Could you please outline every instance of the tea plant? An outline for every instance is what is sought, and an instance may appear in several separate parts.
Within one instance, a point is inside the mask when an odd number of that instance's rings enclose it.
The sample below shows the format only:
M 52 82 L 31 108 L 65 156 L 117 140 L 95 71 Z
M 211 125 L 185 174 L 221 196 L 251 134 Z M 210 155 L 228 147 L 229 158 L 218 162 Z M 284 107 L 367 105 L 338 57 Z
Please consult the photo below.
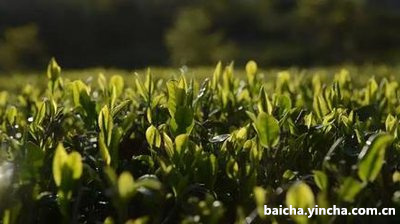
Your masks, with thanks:
M 47 68 L 47 88 L 38 88 L 28 85 L 17 93 L 2 91 L 0 95 L 0 213 L 3 223 L 246 223 L 330 223 L 379 221 L 398 222 L 400 216 L 315 216 L 311 219 L 301 216 L 264 216 L 263 206 L 323 207 L 335 206 L 348 208 L 359 207 L 400 207 L 400 153 L 399 136 L 400 90 L 398 81 L 385 78 L 378 81 L 371 77 L 365 86 L 358 87 L 347 70 L 343 69 L 330 82 L 317 74 L 306 76 L 301 73 L 279 72 L 275 81 L 265 82 L 254 61 L 250 61 L 245 68 L 247 76 L 243 79 L 235 77 L 233 63 L 224 68 L 220 62 L 211 77 L 201 82 L 186 79 L 185 73 L 171 80 L 155 79 L 150 69 L 144 76 L 127 77 L 135 84 L 127 86 L 124 78 L 118 75 L 108 78 L 99 74 L 96 83 L 64 79 L 60 68 L 53 58 Z

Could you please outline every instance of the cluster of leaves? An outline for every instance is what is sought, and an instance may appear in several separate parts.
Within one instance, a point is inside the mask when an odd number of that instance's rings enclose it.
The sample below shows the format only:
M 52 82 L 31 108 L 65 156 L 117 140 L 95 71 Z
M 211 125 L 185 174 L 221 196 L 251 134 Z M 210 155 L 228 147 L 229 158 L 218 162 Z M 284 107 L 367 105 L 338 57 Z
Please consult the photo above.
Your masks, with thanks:
M 263 75 L 258 73 L 256 62 L 250 61 L 246 66 L 246 79 L 235 78 L 232 63 L 224 68 L 218 64 L 212 77 L 201 82 L 186 80 L 184 73 L 174 80 L 153 79 L 150 69 L 143 77 L 137 75 L 133 86 L 125 86 L 123 77 L 117 76 L 107 77 L 99 75 L 96 83 L 66 80 L 61 77 L 61 69 L 53 59 L 47 68 L 48 84 L 46 89 L 38 89 L 28 85 L 18 94 L 0 93 L 0 213 L 3 223 L 99 223 L 241 223 L 287 222 L 310 223 L 369 221 L 375 217 L 363 216 L 316 216 L 311 219 L 301 216 L 264 216 L 262 206 L 277 207 L 281 205 L 305 208 L 317 206 L 322 207 L 394 207 L 398 209 L 400 205 L 400 155 L 399 134 L 400 90 L 398 82 L 382 79 L 379 83 L 372 77 L 364 87 L 355 87 L 348 71 L 344 70 L 337 73 L 331 83 L 326 85 L 317 73 L 311 77 L 282 71 L 278 74 L 275 82 L 263 82 Z M 376 220 L 399 221 L 399 216 L 378 216 Z

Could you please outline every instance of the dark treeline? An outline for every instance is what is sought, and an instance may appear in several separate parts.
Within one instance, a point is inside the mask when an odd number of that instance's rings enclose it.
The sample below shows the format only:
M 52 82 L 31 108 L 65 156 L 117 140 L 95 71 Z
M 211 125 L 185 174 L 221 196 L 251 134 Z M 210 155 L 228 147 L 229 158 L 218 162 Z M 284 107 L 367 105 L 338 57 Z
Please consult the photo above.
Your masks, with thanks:
M 172 64 L 202 65 L 221 60 L 242 63 L 250 58 L 255 59 L 264 65 L 275 65 L 279 66 L 296 65 L 305 66 L 344 63 L 397 63 L 400 59 L 400 4 L 395 0 L 0 0 L 0 70 L 41 68 L 51 55 L 57 57 L 64 67 L 75 68 L 95 66 L 111 66 L 125 68 L 134 68 L 150 65 L 166 66 Z

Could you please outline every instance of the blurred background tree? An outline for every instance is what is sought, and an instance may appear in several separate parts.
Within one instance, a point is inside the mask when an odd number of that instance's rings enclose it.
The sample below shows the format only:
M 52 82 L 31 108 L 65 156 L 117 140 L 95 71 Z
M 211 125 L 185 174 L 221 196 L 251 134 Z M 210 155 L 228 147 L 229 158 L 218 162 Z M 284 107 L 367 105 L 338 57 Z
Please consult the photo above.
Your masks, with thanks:
M 175 24 L 170 28 L 166 34 L 166 43 L 168 48 L 171 53 L 171 61 L 176 64 L 208 64 L 220 60 L 234 60 L 236 53 L 236 46 L 231 42 L 226 40 L 221 30 L 213 30 L 213 25 L 212 20 L 204 10 L 200 8 L 189 8 L 181 11 L 181 12 L 177 18 Z
M 232 60 L 241 65 L 250 58 L 255 59 L 263 65 L 284 66 L 296 65 L 301 66 L 325 65 L 343 63 L 398 63 L 400 59 L 400 1 L 394 0 L 145 0 L 2 0 L 0 4 L 0 70 L 19 68 L 38 68 L 51 56 L 55 56 L 68 68 L 77 68 L 97 66 L 128 68 L 137 68 L 150 65 L 167 66 L 172 64 L 203 65 L 220 60 Z M 11 40 L 8 33 L 15 28 L 19 29 L 27 24 L 33 24 L 30 29 L 37 31 L 17 31 L 31 34 L 19 34 Z M 32 41 L 39 44 L 21 44 L 14 41 L 28 43 Z M 24 48 L 14 47 L 17 43 L 27 47 Z M 22 36 L 31 39 L 22 41 Z M 37 50 L 27 48 L 37 46 Z
M 26 69 L 34 67 L 40 63 L 44 63 L 45 53 L 43 45 L 39 40 L 38 35 L 38 28 L 32 24 L 27 25 L 13 28 L 9 28 L 5 30 L 3 36 L 0 37 L 0 67 L 7 71 L 13 70 Z

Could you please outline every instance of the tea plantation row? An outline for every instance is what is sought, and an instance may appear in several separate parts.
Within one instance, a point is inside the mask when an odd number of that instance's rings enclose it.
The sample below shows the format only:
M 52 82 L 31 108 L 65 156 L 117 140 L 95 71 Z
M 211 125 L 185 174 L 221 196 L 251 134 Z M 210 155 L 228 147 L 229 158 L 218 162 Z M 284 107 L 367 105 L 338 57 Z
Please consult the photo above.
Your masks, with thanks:
M 400 149 L 399 140 L 400 86 L 393 78 L 368 79 L 363 86 L 358 85 L 348 70 L 342 69 L 329 82 L 317 72 L 310 75 L 287 71 L 276 72 L 273 81 L 266 81 L 252 60 L 246 65 L 245 76 L 235 78 L 233 64 L 223 67 L 220 62 L 208 80 L 190 80 L 184 73 L 172 79 L 154 78 L 151 70 L 133 77 L 115 75 L 109 78 L 99 74 L 91 83 L 80 80 L 70 81 L 64 78 L 56 61 L 52 59 L 47 69 L 46 88 L 28 85 L 16 92 L 0 91 L 0 216 L 3 223 L 269 223 L 361 223 L 377 221 L 395 223 L 400 221 L 400 216 L 315 216 L 309 220 L 306 216 L 264 215 L 264 205 L 278 209 L 280 205 L 304 208 L 334 206 L 348 208 L 361 207 L 400 209 Z

